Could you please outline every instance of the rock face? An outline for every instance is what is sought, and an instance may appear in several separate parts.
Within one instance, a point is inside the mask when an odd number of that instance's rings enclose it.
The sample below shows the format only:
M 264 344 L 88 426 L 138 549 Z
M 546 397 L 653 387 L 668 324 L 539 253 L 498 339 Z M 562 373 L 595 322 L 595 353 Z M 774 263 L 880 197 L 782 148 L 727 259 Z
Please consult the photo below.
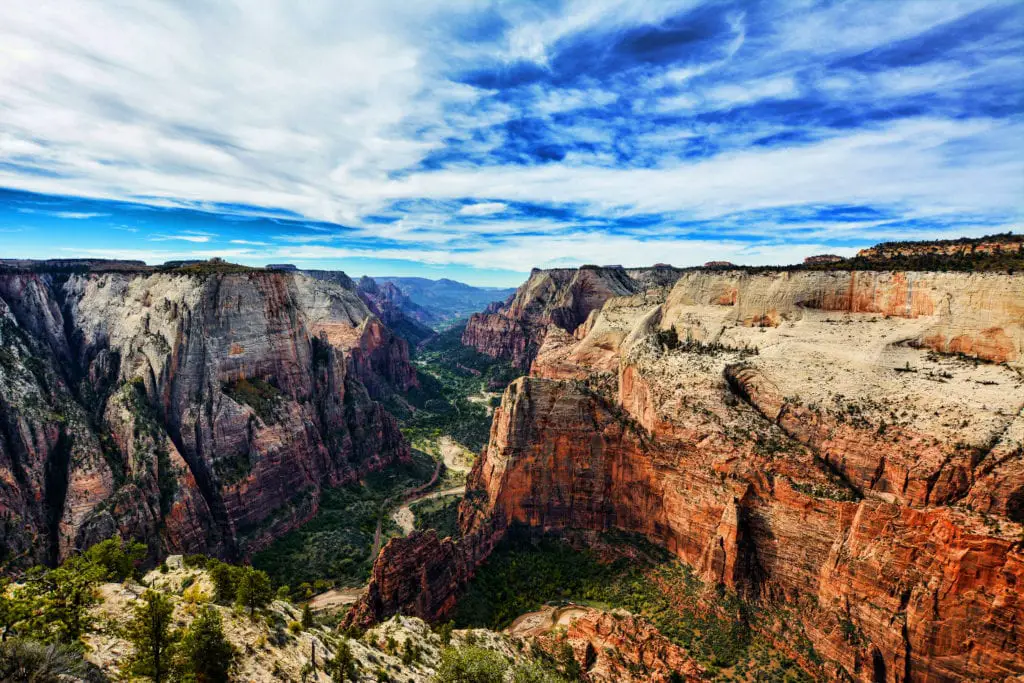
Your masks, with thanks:
M 435 335 L 433 330 L 419 320 L 430 320 L 430 314 L 424 309 L 416 304 L 394 284 L 390 282 L 379 284 L 372 278 L 364 276 L 358 282 L 358 293 L 373 313 L 390 329 L 414 346 Z
M 410 454 L 395 422 L 371 396 L 415 383 L 404 341 L 395 338 L 349 288 L 288 272 L 184 274 L 166 273 L 0 274 L 0 462 L 0 511 L 5 565 L 60 560 L 73 551 L 115 533 L 148 541 L 153 553 L 206 551 L 230 557 L 245 554 L 309 518 L 316 510 L 321 487 L 340 484 Z
M 445 542 L 418 535 L 399 541 L 373 571 L 381 598 L 361 613 L 398 609 L 437 619 L 450 608 L 444 592 L 457 588 L 513 523 L 541 530 L 624 530 L 642 534 L 694 567 L 702 578 L 791 617 L 823 662 L 817 675 L 866 681 L 998 680 L 1024 674 L 1022 511 L 1024 507 L 1024 381 L 1020 374 L 1024 328 L 1024 276 L 1008 274 L 688 271 L 669 290 L 652 288 L 607 300 L 572 331 L 553 324 L 540 344 L 530 374 L 509 386 L 493 421 L 490 443 L 471 473 L 459 519 L 464 538 L 443 553 L 432 550 Z M 386 562 L 416 551 L 419 583 L 396 586 Z M 416 605 L 408 598 L 426 588 L 430 600 Z M 429 565 L 436 561 L 455 568 L 442 571 Z
M 858 251 L 858 257 L 869 259 L 889 259 L 902 256 L 914 256 L 923 254 L 949 256 L 965 256 L 985 254 L 1024 254 L 1024 236 L 1008 234 L 976 238 L 968 238 L 956 240 L 945 240 L 930 242 L 896 242 L 884 243 Z
M 620 266 L 585 266 L 579 269 L 534 270 L 527 281 L 516 292 L 511 301 L 501 307 L 489 307 L 487 312 L 471 315 L 462 339 L 463 343 L 491 356 L 505 358 L 521 369 L 528 369 L 550 325 L 571 333 L 610 298 L 628 295 L 654 287 L 670 285 L 680 272 L 670 266 L 663 265 L 645 269 L 625 269 Z

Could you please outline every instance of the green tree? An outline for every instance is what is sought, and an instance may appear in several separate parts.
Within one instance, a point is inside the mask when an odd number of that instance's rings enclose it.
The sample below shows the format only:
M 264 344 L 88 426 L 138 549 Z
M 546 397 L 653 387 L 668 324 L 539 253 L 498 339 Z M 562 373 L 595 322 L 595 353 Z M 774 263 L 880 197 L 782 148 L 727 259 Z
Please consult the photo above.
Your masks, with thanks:
M 212 558 L 208 564 L 208 571 L 215 588 L 214 601 L 220 604 L 228 605 L 236 598 L 238 586 L 238 579 L 243 569 Z
M 236 592 L 236 604 L 248 610 L 251 616 L 257 608 L 263 607 L 271 601 L 273 594 L 268 576 L 265 572 L 248 567 L 242 567 L 239 573 Z
M 21 634 L 46 642 L 75 642 L 93 622 L 88 609 L 98 602 L 96 586 L 105 576 L 105 569 L 79 555 L 67 561 L 60 567 L 48 571 L 41 568 L 34 568 L 27 574 L 24 587 L 18 591 L 13 611 L 24 616 L 14 629 Z
M 339 643 L 338 648 L 334 656 L 328 663 L 326 668 L 335 683 L 346 683 L 346 681 L 356 681 L 358 676 L 355 664 L 355 658 L 350 646 L 347 638 L 343 638 Z
M 438 683 L 502 683 L 506 672 L 509 668 L 506 659 L 498 653 L 478 647 L 471 647 L 459 648 L 449 647 L 442 652 L 440 665 L 437 671 L 435 679 Z
M 437 632 L 440 637 L 442 643 L 446 648 L 450 643 L 454 625 L 452 621 L 446 621 L 438 627 Z
M 134 645 L 134 651 L 129 661 L 128 670 L 135 675 L 148 677 L 158 683 L 168 680 L 173 670 L 174 654 L 176 643 L 180 636 L 172 627 L 173 606 L 167 596 L 152 590 L 147 590 L 135 607 L 133 617 L 126 629 L 126 637 Z
M 186 681 L 197 683 L 223 683 L 230 680 L 230 672 L 237 654 L 235 649 L 225 637 L 221 617 L 214 607 L 206 605 L 186 631 L 181 642 L 179 659 L 183 676 Z
M 313 615 L 308 602 L 303 607 L 301 618 L 301 624 L 304 629 L 310 629 L 313 625 Z
M 138 566 L 148 553 L 148 549 L 145 544 L 134 541 L 123 542 L 120 537 L 115 536 L 90 547 L 84 554 L 86 561 L 91 562 L 103 568 L 105 572 L 104 580 L 119 582 L 136 575 Z

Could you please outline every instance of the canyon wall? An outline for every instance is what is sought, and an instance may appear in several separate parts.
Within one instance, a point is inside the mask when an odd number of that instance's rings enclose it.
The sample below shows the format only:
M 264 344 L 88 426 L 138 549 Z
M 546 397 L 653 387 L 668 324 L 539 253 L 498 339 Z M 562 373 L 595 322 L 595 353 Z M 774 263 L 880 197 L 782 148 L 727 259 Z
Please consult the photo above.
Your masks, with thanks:
M 436 619 L 447 614 L 455 594 L 512 524 L 543 531 L 619 529 L 642 534 L 692 566 L 707 583 L 725 586 L 763 608 L 785 649 L 796 625 L 822 662 L 816 675 L 867 681 L 999 680 L 1024 674 L 1024 603 L 1019 596 L 1024 574 L 1024 412 L 1021 354 L 1024 335 L 1024 276 L 988 273 L 688 271 L 670 288 L 649 288 L 607 299 L 570 330 L 550 324 L 531 361 L 531 375 L 510 385 L 494 418 L 489 446 L 471 474 L 460 516 L 463 537 L 454 546 L 425 535 L 399 539 L 378 559 L 370 592 L 378 597 L 354 610 L 352 619 L 371 620 L 398 608 Z M 387 566 L 413 552 L 419 572 L 411 585 Z M 425 591 L 431 599 L 417 603 L 412 599 Z
M 213 272 L 203 273 L 11 273 L 0 275 L 0 512 L 4 567 L 14 567 L 41 561 L 55 562 L 114 533 L 145 540 L 156 557 L 171 552 L 207 552 L 227 557 L 244 556 L 314 515 L 322 486 L 338 485 L 410 454 L 394 420 L 372 397 L 415 384 L 406 345 L 376 319 L 352 289 L 289 272 Z
M 524 370 L 528 370 L 549 325 L 571 332 L 612 297 L 628 295 L 651 288 L 669 286 L 678 277 L 679 271 L 669 266 L 658 266 L 640 269 L 626 269 L 619 266 L 584 266 L 578 269 L 534 270 L 508 303 L 471 316 L 462 339 L 463 343 L 491 356 L 509 359 L 514 366 Z

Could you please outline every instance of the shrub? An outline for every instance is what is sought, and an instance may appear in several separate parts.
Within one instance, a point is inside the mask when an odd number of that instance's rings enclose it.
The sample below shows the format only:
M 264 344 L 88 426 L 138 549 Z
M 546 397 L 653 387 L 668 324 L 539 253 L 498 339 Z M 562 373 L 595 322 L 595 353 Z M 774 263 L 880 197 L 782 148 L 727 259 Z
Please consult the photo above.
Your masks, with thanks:
M 471 647 L 461 648 L 448 647 L 442 652 L 440 665 L 437 671 L 435 679 L 438 683 L 502 683 L 506 672 L 509 667 L 504 657 L 495 652 L 478 647 Z
M 0 681 L 31 681 L 35 683 L 61 683 L 66 680 L 84 676 L 86 672 L 86 666 L 80 654 L 65 645 L 52 644 L 48 645 L 31 640 L 11 639 L 0 643 Z

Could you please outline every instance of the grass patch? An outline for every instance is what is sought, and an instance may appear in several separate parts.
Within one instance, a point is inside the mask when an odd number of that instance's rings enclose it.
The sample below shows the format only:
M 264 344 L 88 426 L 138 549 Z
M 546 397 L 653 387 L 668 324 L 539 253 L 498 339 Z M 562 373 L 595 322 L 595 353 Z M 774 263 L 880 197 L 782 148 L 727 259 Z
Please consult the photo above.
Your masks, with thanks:
M 347 587 L 363 585 L 367 580 L 374 559 L 371 554 L 377 523 L 381 522 L 383 539 L 400 535 L 400 531 L 388 517 L 389 501 L 395 499 L 408 489 L 428 482 L 434 471 L 434 461 L 424 454 L 414 453 L 412 463 L 394 465 L 384 470 L 370 474 L 361 483 L 325 490 L 322 495 L 318 514 L 306 525 L 283 536 L 266 549 L 254 555 L 252 565 L 267 572 L 275 586 L 286 585 L 296 587 L 303 583 L 327 582 L 331 586 Z

